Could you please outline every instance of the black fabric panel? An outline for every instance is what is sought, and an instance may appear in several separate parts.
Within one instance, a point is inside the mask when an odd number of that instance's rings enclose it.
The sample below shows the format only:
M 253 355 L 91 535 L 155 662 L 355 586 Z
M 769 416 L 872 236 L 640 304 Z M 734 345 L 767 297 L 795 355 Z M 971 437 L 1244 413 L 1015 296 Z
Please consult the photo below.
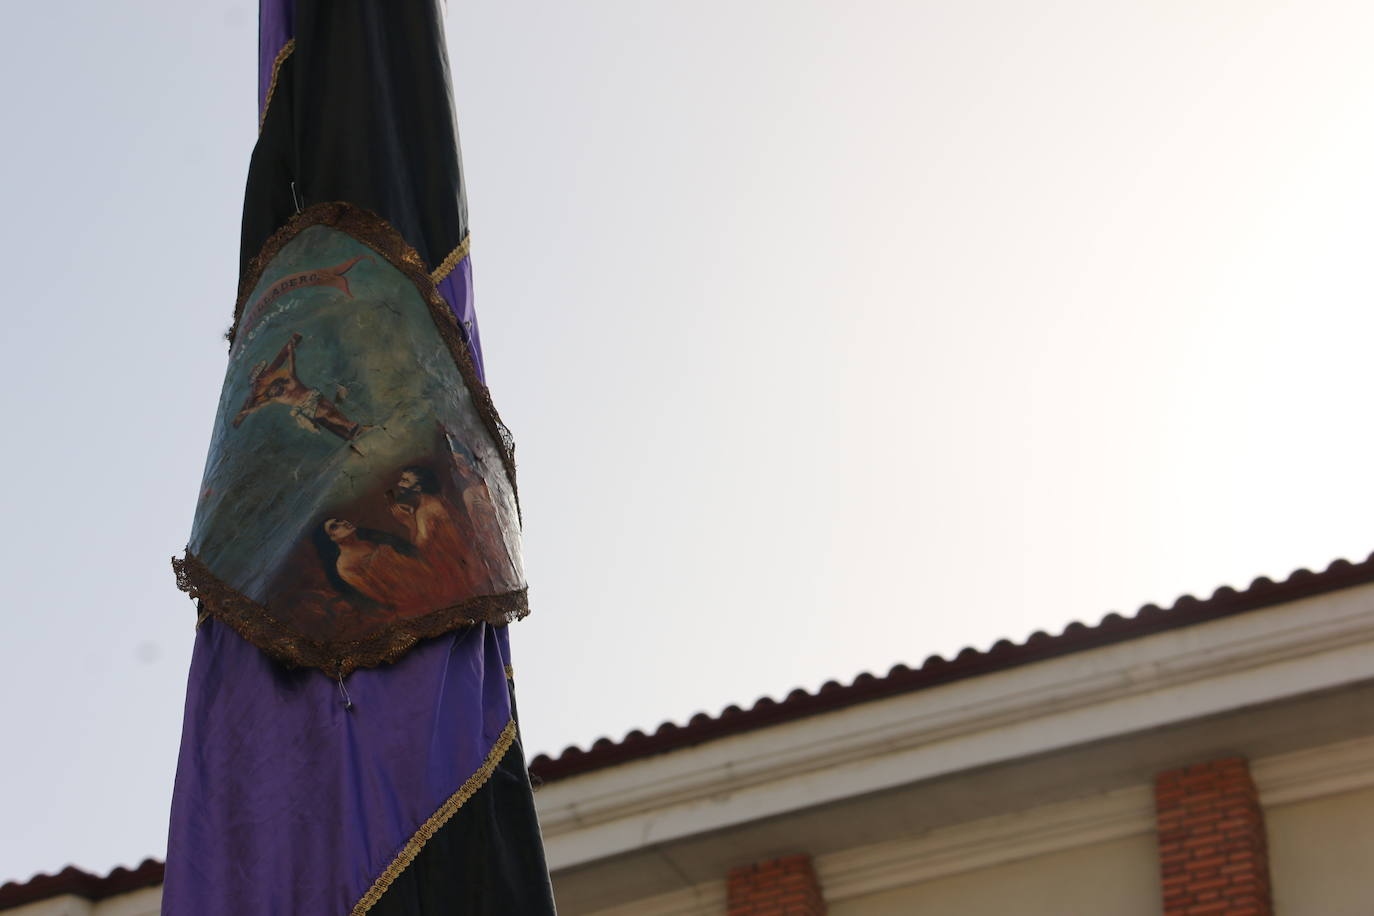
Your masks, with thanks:
M 291 185 L 298 173 L 292 134 L 293 117 L 294 53 L 284 61 L 278 72 L 277 85 L 250 160 L 242 219 L 240 270 L 241 277 L 249 260 L 258 254 L 264 242 L 296 212 Z
M 369 912 L 369 916 L 549 916 L 556 912 L 522 748 L 518 739 L 511 746 L 488 782 L 428 841 L 414 861 L 402 872 Z
M 297 0 L 295 7 L 295 49 L 280 70 L 264 128 L 250 165 L 243 224 L 242 259 L 254 256 L 265 240 L 295 212 L 290 183 L 295 182 L 300 206 L 340 200 L 375 211 L 392 224 L 432 268 L 442 261 L 467 234 L 467 208 L 439 0 Z

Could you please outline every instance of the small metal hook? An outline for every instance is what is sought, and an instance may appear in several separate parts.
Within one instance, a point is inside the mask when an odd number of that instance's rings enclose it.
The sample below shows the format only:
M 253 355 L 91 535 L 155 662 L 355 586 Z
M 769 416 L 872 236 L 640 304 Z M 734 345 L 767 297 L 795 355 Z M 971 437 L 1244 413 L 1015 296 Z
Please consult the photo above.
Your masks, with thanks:
M 340 692 L 344 702 L 344 708 L 351 711 L 353 708 L 353 704 L 344 684 L 342 674 L 336 674 L 337 681 Z

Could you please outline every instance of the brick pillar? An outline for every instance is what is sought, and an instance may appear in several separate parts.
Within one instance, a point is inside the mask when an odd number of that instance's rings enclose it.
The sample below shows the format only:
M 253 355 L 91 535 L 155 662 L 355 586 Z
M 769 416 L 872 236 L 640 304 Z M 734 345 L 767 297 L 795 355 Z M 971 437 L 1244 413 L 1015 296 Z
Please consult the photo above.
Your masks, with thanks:
M 1165 916 L 1273 916 L 1263 812 L 1245 759 L 1232 756 L 1157 774 L 1155 785 L 1158 839 Z
M 728 878 L 728 916 L 825 916 L 827 908 L 810 856 L 802 854 L 753 864 L 730 870 Z

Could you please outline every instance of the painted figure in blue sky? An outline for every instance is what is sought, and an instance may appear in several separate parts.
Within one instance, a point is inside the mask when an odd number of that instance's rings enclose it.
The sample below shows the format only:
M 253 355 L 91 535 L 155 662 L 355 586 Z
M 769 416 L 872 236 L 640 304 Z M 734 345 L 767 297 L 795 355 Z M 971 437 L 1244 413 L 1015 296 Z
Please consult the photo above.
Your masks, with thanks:
M 297 376 L 295 362 L 296 349 L 302 342 L 301 334 L 293 333 L 270 364 L 265 362 L 257 364 L 250 373 L 251 391 L 231 423 L 237 429 L 250 414 L 272 403 L 282 404 L 290 408 L 290 415 L 303 427 L 312 431 L 326 430 L 346 440 L 355 438 L 362 427 L 342 413 L 332 401 L 323 397 L 319 390 L 304 385 Z

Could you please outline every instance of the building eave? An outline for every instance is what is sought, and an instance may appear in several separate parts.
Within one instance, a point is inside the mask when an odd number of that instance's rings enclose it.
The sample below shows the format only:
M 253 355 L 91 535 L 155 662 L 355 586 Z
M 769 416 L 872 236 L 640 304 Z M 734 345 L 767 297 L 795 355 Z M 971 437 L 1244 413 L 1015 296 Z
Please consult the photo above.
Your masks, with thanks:
M 1239 709 L 1277 703 L 1374 679 L 1374 585 L 1361 585 L 1078 652 L 804 718 L 562 780 L 546 786 L 536 796 L 551 870 L 570 869 L 632 852 L 905 785 L 1197 721 Z

